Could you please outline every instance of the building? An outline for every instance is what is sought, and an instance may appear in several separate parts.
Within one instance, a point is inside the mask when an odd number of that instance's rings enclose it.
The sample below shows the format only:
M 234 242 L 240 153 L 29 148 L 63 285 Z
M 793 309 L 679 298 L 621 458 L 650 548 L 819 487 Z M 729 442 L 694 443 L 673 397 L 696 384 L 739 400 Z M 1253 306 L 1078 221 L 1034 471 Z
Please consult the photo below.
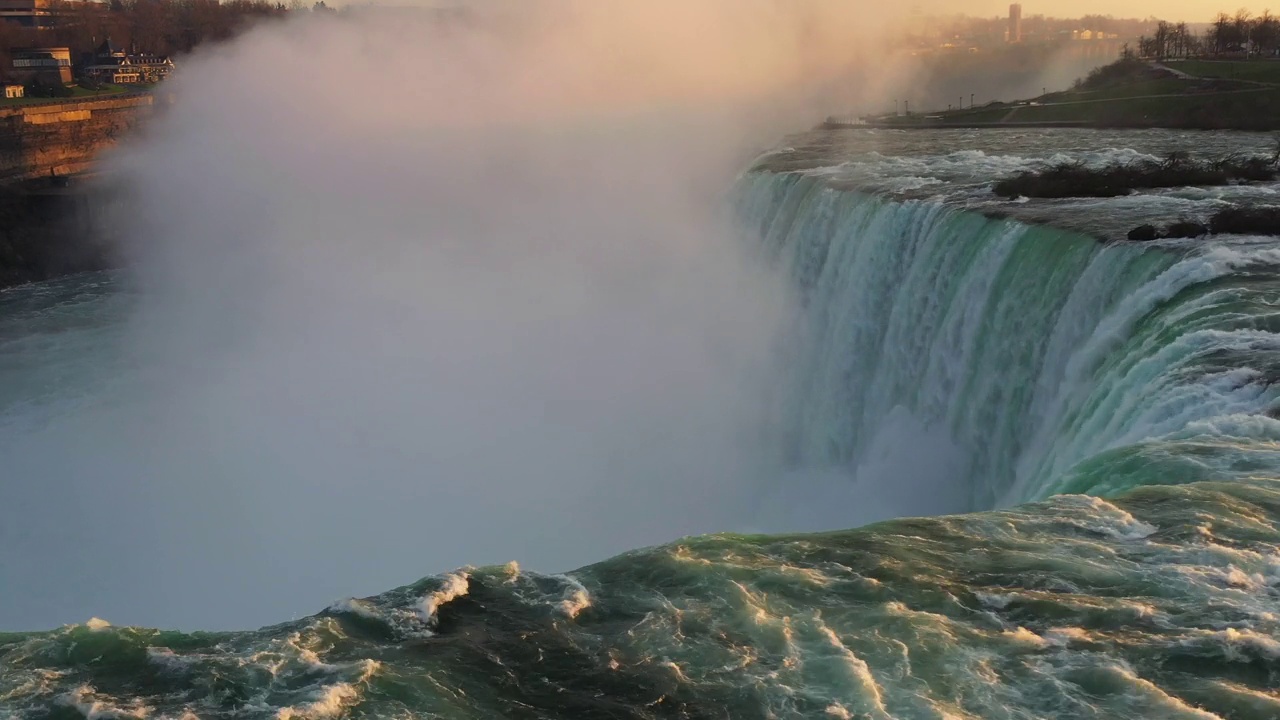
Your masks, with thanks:
M 127 53 L 116 45 L 108 38 L 86 61 L 83 72 L 85 76 L 103 82 L 118 84 L 127 84 L 143 82 L 153 83 L 166 79 L 175 66 L 169 57 L 140 53 Z
M 4 84 L 4 95 L 5 99 L 24 98 L 25 90 L 23 85 L 9 84 Z
M 1022 41 L 1022 4 L 1015 4 L 1010 5 L 1007 31 L 1006 38 L 1008 43 L 1018 43 Z
M 67 84 L 73 81 L 70 49 L 65 47 L 58 48 L 28 48 L 11 50 L 12 66 L 9 75 L 14 81 L 25 84 L 40 82 L 47 84 Z
M 154 83 L 159 82 L 167 78 L 174 68 L 174 64 L 169 57 L 142 53 L 128 56 L 132 66 L 137 69 L 143 82 Z
M 52 8 L 53 0 L 0 0 L 0 19 L 8 23 L 29 28 L 47 28 L 52 26 L 54 15 Z

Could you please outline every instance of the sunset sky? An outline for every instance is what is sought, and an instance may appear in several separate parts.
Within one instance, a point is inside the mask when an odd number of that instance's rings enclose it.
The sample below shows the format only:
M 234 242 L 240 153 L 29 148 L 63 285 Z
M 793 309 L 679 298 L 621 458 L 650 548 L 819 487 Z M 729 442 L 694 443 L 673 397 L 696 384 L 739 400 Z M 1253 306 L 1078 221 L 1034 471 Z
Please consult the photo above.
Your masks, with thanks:
M 1280 16 L 1280 0 L 1070 0 L 1021 0 L 1025 16 L 1046 15 L 1057 17 L 1077 17 L 1089 14 L 1108 15 L 1119 18 L 1137 18 L 1156 17 L 1173 21 L 1209 22 L 1220 12 L 1234 13 L 1243 7 L 1255 15 L 1269 9 Z M 916 10 L 932 15 L 947 15 L 962 14 L 979 17 L 1007 16 L 1009 4 L 1017 0 L 907 0 L 897 3 L 886 3 L 875 0 L 825 0 L 833 7 L 853 8 L 860 11 L 864 8 L 876 15 L 886 11 L 906 13 Z M 509 0 L 329 0 L 328 5 L 375 4 L 379 5 L 442 6 L 500 4 Z M 627 2 L 645 2 L 645 0 L 623 0 Z
M 1090 14 L 1109 15 L 1118 18 L 1139 18 L 1156 17 L 1172 21 L 1209 22 L 1220 12 L 1234 13 L 1243 7 L 1255 15 L 1269 9 L 1280 16 L 1280 0 L 1070 0 L 1021 0 L 1025 16 L 1046 15 L 1057 17 L 1077 17 Z M 875 0 L 825 0 L 828 8 L 852 9 L 858 12 L 865 10 L 878 17 L 883 17 L 883 13 L 907 13 L 918 11 L 931 15 L 950 15 L 961 14 L 979 17 L 1006 16 L 1010 3 L 1020 0 L 907 0 L 897 3 L 886 3 Z M 328 5 L 364 5 L 456 6 L 460 4 L 479 6 L 501 4 L 511 0 L 329 0 Z M 626 2 L 646 2 L 646 0 L 622 0 Z
M 1232 13 L 1243 6 L 1256 14 L 1270 8 L 1280 15 L 1280 0 L 1275 3 L 1232 0 L 1076 0 L 1072 2 L 1023 0 L 1024 15 L 1042 14 L 1061 17 L 1072 17 L 1088 14 L 1100 14 L 1126 18 L 1154 16 L 1171 20 L 1185 20 L 1193 22 L 1208 22 L 1221 11 Z M 917 4 L 925 11 L 938 13 L 957 12 L 980 16 L 1006 15 L 1009 3 L 1002 0 L 917 0 Z

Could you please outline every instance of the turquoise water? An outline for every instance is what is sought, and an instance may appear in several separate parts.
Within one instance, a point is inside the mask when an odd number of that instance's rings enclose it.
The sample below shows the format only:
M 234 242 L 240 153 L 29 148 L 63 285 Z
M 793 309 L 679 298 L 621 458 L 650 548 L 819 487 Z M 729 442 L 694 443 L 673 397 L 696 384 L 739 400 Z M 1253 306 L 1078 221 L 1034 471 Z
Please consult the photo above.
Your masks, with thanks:
M 896 411 L 958 446 L 966 491 L 962 510 L 978 510 L 1036 500 L 1066 492 L 1108 495 L 1141 485 L 1244 478 L 1280 470 L 1274 450 L 1280 424 L 1267 415 L 1277 405 L 1276 278 L 1280 252 L 1271 241 L 1242 238 L 1179 247 L 1099 243 L 1069 231 L 988 218 L 927 201 L 890 202 L 831 188 L 812 176 L 759 174 L 743 181 L 741 200 L 747 222 L 764 237 L 766 252 L 795 278 L 806 309 L 794 380 L 801 385 L 785 422 L 794 458 L 801 464 L 847 464 L 862 457 Z
M 782 453 L 797 474 L 831 472 L 828 500 L 871 505 L 879 516 L 936 513 L 933 518 L 891 520 L 854 530 L 810 535 L 713 535 L 635 551 L 564 575 L 540 574 L 515 566 L 467 568 L 369 598 L 341 601 L 317 615 L 252 632 L 180 633 L 88 623 L 49 632 L 0 635 L 0 710 L 24 719 L 73 717 L 844 718 L 1268 718 L 1280 715 L 1280 450 L 1276 275 L 1280 253 L 1272 242 L 1249 237 L 1160 245 L 1104 244 L 1077 232 L 984 217 L 955 203 L 914 197 L 884 198 L 839 188 L 818 173 L 748 173 L 735 188 L 734 202 L 750 245 L 787 278 L 797 301 L 775 408 Z M 107 301 L 70 281 L 64 301 L 40 301 L 37 288 L 5 296 L 30 323 L 6 325 L 4 351 L 22 355 L 64 309 Z M 41 382 L 62 383 L 56 363 Z
M 1008 511 L 923 520 L 899 520 L 849 532 L 791 537 L 711 536 L 633 553 L 561 577 L 522 572 L 516 566 L 474 569 L 423 581 L 370 599 L 344 602 L 312 618 L 249 633 L 191 634 L 83 625 L 31 636 L 0 636 L 4 663 L 0 699 L 21 716 L 207 717 L 694 718 L 844 717 L 907 718 L 1267 718 L 1277 712 L 1275 583 L 1280 579 L 1273 524 L 1280 515 L 1280 494 L 1273 483 L 1250 481 L 1147 488 L 1112 502 L 1073 495 Z

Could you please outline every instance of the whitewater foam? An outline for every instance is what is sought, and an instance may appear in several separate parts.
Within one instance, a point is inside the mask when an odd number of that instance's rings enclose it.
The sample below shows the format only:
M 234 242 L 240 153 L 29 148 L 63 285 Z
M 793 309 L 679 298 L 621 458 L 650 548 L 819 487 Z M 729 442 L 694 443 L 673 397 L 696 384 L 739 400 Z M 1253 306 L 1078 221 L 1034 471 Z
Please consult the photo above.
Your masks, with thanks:
M 579 582 L 570 576 L 559 576 L 566 584 L 565 596 L 558 604 L 559 611 L 569 618 L 574 619 L 584 610 L 591 606 L 591 598 L 586 588 Z
M 355 686 L 348 683 L 339 683 L 327 686 L 316 691 L 313 700 L 303 705 L 281 708 L 276 713 L 277 720 L 314 720 L 337 717 L 348 707 L 355 704 L 360 699 L 360 692 Z
M 429 625 L 434 624 L 437 620 L 437 612 L 440 607 L 458 598 L 466 595 L 469 590 L 469 576 L 465 573 L 455 573 L 444 577 L 443 585 L 440 589 L 427 595 L 421 602 L 421 616 L 423 621 Z
M 87 720 L 147 720 L 154 712 L 154 708 L 142 703 L 123 701 L 105 696 L 95 691 L 93 687 L 88 685 L 82 685 L 57 698 L 57 704 L 72 708 Z

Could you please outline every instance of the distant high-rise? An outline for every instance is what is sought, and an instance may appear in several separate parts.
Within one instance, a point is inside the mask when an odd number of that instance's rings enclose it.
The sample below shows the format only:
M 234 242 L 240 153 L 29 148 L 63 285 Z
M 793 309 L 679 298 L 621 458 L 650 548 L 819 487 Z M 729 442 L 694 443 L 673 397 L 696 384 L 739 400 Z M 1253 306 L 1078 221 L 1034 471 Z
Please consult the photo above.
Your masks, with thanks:
M 1008 22 L 1007 41 L 1011 43 L 1017 43 L 1022 41 L 1022 29 L 1021 25 L 1022 17 L 1022 4 L 1015 3 L 1010 5 Z

